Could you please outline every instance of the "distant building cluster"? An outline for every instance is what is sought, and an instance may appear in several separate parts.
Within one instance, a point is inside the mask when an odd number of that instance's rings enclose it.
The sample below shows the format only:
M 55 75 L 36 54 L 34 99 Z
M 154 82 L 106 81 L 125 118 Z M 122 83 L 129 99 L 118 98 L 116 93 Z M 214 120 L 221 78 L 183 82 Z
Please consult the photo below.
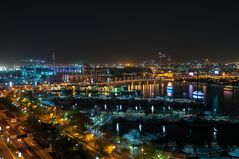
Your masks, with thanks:
M 157 49 L 156 52 L 157 58 L 153 60 L 145 61 L 140 64 L 116 64 L 110 65 L 74 64 L 55 64 L 55 56 L 53 53 L 53 62 L 50 64 L 43 60 L 32 60 L 34 59 L 23 60 L 24 63 L 19 65 L 9 66 L 0 66 L 0 84 L 2 87 L 17 84 L 26 84 L 37 85 L 43 83 L 52 83 L 71 82 L 75 83 L 79 82 L 83 82 L 92 84 L 102 82 L 107 82 L 121 80 L 129 80 L 143 78 L 155 78 L 159 77 L 179 79 L 192 78 L 196 78 L 198 77 L 207 79 L 211 78 L 216 79 L 232 78 L 237 80 L 237 78 L 239 75 L 239 63 L 219 63 L 211 62 L 207 59 L 203 62 L 198 61 L 179 63 L 173 63 L 170 56 L 169 56 Z

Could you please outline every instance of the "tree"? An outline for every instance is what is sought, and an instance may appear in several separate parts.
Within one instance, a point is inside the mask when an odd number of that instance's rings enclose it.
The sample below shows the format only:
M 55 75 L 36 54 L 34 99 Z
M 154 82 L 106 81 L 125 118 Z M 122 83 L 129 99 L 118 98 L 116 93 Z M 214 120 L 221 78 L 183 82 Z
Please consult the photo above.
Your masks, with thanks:
M 77 127 L 77 131 L 81 133 L 82 133 L 87 130 L 86 127 L 88 125 L 92 125 L 92 123 L 90 119 L 88 118 L 86 114 L 82 113 L 79 111 L 74 111 L 70 113 L 71 118 L 70 123 L 72 125 L 76 125 Z

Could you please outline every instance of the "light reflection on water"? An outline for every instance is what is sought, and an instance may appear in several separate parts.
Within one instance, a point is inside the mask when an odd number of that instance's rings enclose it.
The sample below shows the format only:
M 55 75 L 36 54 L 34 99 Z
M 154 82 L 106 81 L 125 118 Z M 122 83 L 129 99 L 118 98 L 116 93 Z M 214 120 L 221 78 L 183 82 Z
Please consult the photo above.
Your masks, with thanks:
M 218 112 L 220 113 L 233 114 L 238 114 L 239 116 L 239 90 L 232 91 L 224 90 L 223 86 L 217 85 L 212 85 L 206 86 L 208 85 L 199 84 L 198 86 L 198 90 L 203 92 L 205 96 L 205 103 L 210 106 Z M 156 96 L 167 96 L 175 98 L 187 98 L 191 99 L 192 97 L 193 91 L 196 91 L 197 87 L 196 83 L 183 83 L 176 82 L 172 83 L 172 85 L 173 89 L 171 90 L 167 89 L 167 83 L 144 84 L 142 85 L 129 85 L 129 90 L 141 90 L 141 96 L 145 98 L 152 98 Z
M 218 95 L 215 95 L 213 98 L 213 108 L 215 112 L 218 112 L 219 102 Z
M 161 138 L 159 142 L 164 141 L 168 142 L 173 141 L 177 142 L 177 144 L 181 144 L 190 143 L 203 146 L 203 145 L 208 144 L 215 142 L 221 146 L 225 146 L 238 144 L 239 139 L 238 135 L 239 131 L 238 127 L 226 126 L 212 126 L 204 128 L 197 128 L 184 126 L 165 124 L 145 123 L 141 123 L 141 121 L 120 121 L 114 121 L 119 123 L 120 132 L 119 130 L 118 134 L 122 135 L 129 132 L 132 129 L 136 129 L 143 132 L 149 132 L 155 134 L 159 134 Z M 232 91 L 225 91 L 223 86 L 215 85 L 198 85 L 198 90 L 203 92 L 205 95 L 205 103 L 211 106 L 218 113 L 239 115 L 239 89 L 233 93 Z M 192 98 L 193 91 L 197 91 L 197 85 L 194 83 L 172 83 L 173 90 L 167 89 L 167 83 L 157 83 L 153 84 L 133 85 L 128 86 L 129 90 L 141 90 L 141 96 L 147 98 L 151 98 L 157 96 L 171 96 L 174 98 Z M 107 129 L 114 132 L 117 128 L 117 124 L 113 123 L 112 126 L 107 126 Z M 155 108 L 151 105 L 151 113 L 154 113 Z

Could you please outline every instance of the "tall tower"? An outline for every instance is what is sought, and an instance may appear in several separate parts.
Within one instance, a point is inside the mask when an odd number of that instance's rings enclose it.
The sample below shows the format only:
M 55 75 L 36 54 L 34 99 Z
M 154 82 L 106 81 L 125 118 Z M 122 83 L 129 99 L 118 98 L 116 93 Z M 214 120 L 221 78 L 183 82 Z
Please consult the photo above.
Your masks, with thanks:
M 53 50 L 52 59 L 53 65 L 55 65 L 55 54 Z

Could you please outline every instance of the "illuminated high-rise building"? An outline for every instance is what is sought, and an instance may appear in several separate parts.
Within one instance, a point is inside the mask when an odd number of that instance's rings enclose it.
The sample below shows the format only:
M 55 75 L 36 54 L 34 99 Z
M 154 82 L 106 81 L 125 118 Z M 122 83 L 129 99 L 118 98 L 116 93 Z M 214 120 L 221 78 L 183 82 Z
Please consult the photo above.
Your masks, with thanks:
M 170 67 L 171 67 L 172 61 L 172 59 L 169 55 L 167 58 L 167 66 Z
M 205 59 L 205 63 L 204 61 L 205 65 L 209 65 L 210 64 L 209 59 Z
M 159 49 L 156 49 L 156 53 L 158 57 L 159 66 L 163 66 L 167 63 L 166 54 L 161 52 Z

